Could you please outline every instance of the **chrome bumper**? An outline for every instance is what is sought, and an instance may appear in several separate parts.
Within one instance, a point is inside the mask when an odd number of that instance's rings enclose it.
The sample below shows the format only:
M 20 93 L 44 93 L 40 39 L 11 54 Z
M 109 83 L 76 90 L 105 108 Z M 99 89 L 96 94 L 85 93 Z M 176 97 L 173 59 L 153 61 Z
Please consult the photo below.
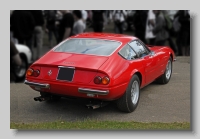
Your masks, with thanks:
M 108 90 L 102 91 L 104 90 L 98 90 L 83 88 L 78 88 L 78 92 L 83 93 L 89 94 L 93 94 L 96 95 L 94 94 L 99 95 L 108 95 L 109 91 Z
M 108 95 L 109 91 L 107 90 L 99 90 L 84 88 L 78 88 L 78 92 L 81 93 L 89 94 L 96 95 Z M 50 89 L 50 84 L 43 84 L 34 82 L 30 82 L 26 80 L 25 79 L 24 83 L 30 86 L 42 88 Z
M 32 82 L 30 82 L 26 80 L 23 82 L 28 85 L 36 87 L 45 88 L 49 89 L 50 87 L 50 85 L 48 84 L 44 84 Z

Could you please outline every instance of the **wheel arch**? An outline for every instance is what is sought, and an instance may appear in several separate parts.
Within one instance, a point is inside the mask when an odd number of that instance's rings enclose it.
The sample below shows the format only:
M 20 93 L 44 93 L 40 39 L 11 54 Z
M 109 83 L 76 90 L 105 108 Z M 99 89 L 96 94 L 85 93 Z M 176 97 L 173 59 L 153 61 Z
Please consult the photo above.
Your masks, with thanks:
M 172 53 L 170 53 L 170 57 L 172 58 L 172 62 L 173 61 L 175 57 L 174 57 Z
M 135 70 L 132 74 L 130 78 L 131 81 L 131 78 L 135 75 L 137 75 L 140 80 L 140 88 L 142 84 L 143 79 L 142 81 L 142 79 L 143 77 L 141 73 L 137 70 Z
M 135 74 L 137 75 L 140 80 L 140 86 L 141 88 L 142 80 L 142 75 L 138 70 Z

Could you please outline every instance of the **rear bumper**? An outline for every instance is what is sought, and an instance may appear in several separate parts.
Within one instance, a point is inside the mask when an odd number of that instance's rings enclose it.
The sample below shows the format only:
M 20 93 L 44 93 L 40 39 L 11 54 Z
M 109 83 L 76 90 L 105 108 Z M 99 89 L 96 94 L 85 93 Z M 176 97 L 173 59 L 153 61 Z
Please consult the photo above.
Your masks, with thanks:
M 102 95 L 106 95 L 110 92 L 107 90 L 103 91 L 105 90 L 98 90 L 87 88 L 78 88 L 78 92 L 83 93 L 89 94 Z M 45 84 L 33 82 L 30 82 L 26 80 L 23 82 L 28 85 L 33 87 L 37 87 L 41 88 L 50 89 L 50 84 Z
M 50 81 L 32 80 L 26 79 L 24 82 L 25 84 L 30 86 L 32 89 L 37 91 L 42 92 L 50 93 L 59 95 L 76 97 L 89 98 L 93 98 L 105 100 L 114 100 L 120 98 L 124 93 L 126 89 L 127 85 L 126 83 L 111 87 L 96 86 L 79 84 L 77 83 L 62 82 L 54 81 Z
M 78 88 L 78 92 L 83 93 L 89 94 L 100 95 L 108 95 L 109 91 L 110 90 L 104 90 L 106 91 L 102 90 L 96 90 L 88 88 Z
M 43 84 L 34 82 L 30 82 L 26 80 L 25 79 L 24 83 L 31 86 L 36 87 L 48 89 L 50 89 L 50 85 L 48 84 Z

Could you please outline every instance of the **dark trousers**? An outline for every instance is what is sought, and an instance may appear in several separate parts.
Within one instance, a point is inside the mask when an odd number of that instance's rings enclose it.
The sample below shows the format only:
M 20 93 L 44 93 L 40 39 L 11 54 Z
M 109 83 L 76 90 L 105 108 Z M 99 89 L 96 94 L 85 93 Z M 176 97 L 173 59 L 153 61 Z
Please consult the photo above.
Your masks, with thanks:
M 58 29 L 54 26 L 48 26 L 48 31 L 49 29 L 48 35 L 49 39 L 48 37 L 49 41 L 52 41 L 53 38 L 52 38 L 54 34 L 57 44 L 59 43 L 58 33 Z
M 155 38 L 150 38 L 152 39 L 148 39 L 148 45 L 155 45 Z
M 93 28 L 94 32 L 103 32 L 103 22 L 99 21 L 100 22 L 93 22 Z
M 169 37 L 168 40 L 170 46 L 176 55 L 177 53 L 178 55 L 178 49 L 171 37 Z
M 124 22 L 115 22 L 115 33 L 123 34 L 123 28 Z
M 156 40 L 155 45 L 160 46 L 164 46 L 166 41 L 167 40 L 159 40 L 161 41 L 157 41 Z
M 142 42 L 146 44 L 145 33 L 145 32 L 140 31 L 136 31 L 135 34 L 136 37 L 139 38 Z

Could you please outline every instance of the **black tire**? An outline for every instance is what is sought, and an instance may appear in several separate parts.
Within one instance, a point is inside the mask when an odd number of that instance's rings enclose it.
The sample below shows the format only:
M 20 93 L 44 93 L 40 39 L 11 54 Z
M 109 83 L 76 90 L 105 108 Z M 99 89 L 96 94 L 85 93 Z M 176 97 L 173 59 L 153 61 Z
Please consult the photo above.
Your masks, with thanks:
M 121 98 L 116 101 L 117 102 L 117 106 L 119 110 L 130 113 L 131 112 L 132 112 L 136 109 L 139 102 L 140 94 L 140 80 L 138 76 L 137 75 L 133 75 L 133 76 L 130 81 L 125 93 L 124 94 Z
M 21 57 L 22 65 L 18 67 L 15 68 L 14 71 L 16 79 L 16 81 L 20 81 L 24 80 L 26 73 L 26 72 L 28 65 L 25 57 L 21 56 L 19 57 Z
M 166 68 L 164 74 L 159 77 L 156 81 L 157 83 L 162 84 L 167 84 L 169 81 L 171 77 L 172 73 L 172 58 L 170 57 L 167 63 Z

